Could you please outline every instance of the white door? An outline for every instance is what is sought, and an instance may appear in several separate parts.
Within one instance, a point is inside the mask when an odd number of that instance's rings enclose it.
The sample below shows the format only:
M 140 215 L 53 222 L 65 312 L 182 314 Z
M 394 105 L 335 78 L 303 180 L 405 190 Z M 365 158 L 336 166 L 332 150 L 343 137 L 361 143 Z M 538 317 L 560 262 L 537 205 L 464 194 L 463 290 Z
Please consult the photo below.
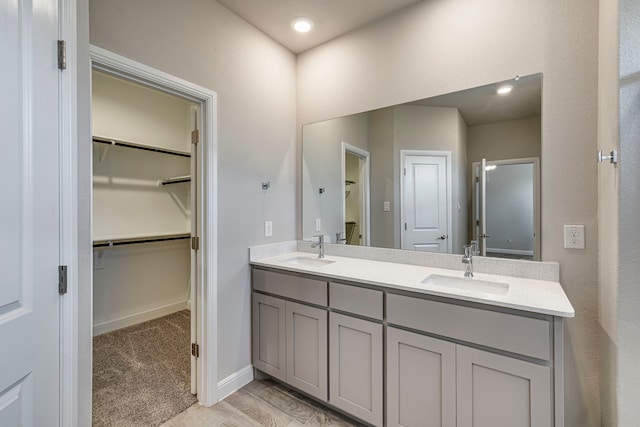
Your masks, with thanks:
M 4 183 L 0 213 L 0 267 L 2 274 L 0 281 L 0 425 L 9 427 L 54 426 L 59 425 L 59 350 L 59 297 L 58 290 L 59 238 L 59 136 L 58 81 L 60 72 L 57 68 L 58 5 L 56 0 L 0 1 L 0 57 L 4 58 L 0 74 L 0 182 Z
M 402 248 L 422 251 L 447 253 L 451 251 L 448 232 L 450 220 L 450 209 L 448 201 L 448 158 L 444 155 L 405 155 L 403 162 L 403 231 Z

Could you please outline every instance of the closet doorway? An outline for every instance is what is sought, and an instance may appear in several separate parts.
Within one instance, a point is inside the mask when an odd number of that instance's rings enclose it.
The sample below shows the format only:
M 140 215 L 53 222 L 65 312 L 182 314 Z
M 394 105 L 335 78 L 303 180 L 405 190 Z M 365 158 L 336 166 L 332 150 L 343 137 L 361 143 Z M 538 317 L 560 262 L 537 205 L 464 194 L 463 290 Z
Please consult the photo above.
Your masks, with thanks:
M 161 73 L 92 46 L 93 218 L 92 230 L 94 251 L 93 276 L 93 425 L 157 425 L 198 401 L 206 406 L 216 402 L 217 394 L 209 385 L 215 382 L 215 341 L 216 323 L 207 319 L 215 313 L 215 247 L 215 207 L 205 191 L 215 198 L 215 165 L 214 124 L 215 94 L 204 90 L 205 100 L 193 96 L 200 88 L 182 81 L 168 87 L 157 82 L 179 80 L 170 76 L 154 78 Z M 175 86 L 195 89 L 181 92 Z

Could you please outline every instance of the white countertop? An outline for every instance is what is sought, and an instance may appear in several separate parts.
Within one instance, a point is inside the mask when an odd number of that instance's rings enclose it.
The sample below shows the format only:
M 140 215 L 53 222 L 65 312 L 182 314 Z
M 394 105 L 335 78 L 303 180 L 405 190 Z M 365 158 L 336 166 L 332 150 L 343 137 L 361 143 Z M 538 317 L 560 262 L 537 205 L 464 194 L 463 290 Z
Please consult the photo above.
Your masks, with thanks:
M 510 288 L 504 295 L 471 290 L 430 285 L 421 282 L 431 275 L 439 275 L 463 278 L 465 272 L 440 268 L 328 255 L 323 259 L 336 262 L 321 266 L 295 264 L 287 261 L 295 257 L 317 259 L 317 255 L 306 252 L 288 252 L 279 255 L 251 260 L 252 265 L 321 276 L 331 279 L 353 281 L 378 286 L 409 291 L 508 308 L 563 317 L 574 317 L 575 311 L 564 292 L 559 282 L 480 273 L 474 273 L 474 279 L 493 282 L 508 283 Z

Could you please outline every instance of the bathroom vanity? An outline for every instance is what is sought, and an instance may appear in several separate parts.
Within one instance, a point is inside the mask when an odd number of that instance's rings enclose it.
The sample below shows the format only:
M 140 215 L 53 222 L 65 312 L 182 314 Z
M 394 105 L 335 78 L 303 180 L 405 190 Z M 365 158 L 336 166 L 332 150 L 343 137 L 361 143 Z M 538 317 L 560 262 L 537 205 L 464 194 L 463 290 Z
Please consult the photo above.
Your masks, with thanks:
M 315 253 L 299 251 L 294 250 L 264 257 L 252 256 L 253 365 L 255 369 L 295 388 L 369 425 L 377 426 L 542 427 L 563 427 L 563 317 L 574 317 L 574 311 L 557 280 L 541 280 L 527 276 L 543 275 L 540 271 L 529 274 L 520 262 L 505 264 L 515 276 L 479 273 L 472 279 L 465 279 L 461 270 L 420 265 L 410 264 L 332 255 L 319 259 Z M 461 257 L 438 254 L 445 264 Z

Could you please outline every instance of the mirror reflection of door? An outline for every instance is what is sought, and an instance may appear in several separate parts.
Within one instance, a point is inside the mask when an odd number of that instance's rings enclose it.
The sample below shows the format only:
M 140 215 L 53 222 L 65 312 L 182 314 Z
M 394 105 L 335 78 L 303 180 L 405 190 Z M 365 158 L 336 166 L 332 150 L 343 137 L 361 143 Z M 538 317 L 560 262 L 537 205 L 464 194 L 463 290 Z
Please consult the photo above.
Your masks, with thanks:
M 478 240 L 480 253 L 486 256 L 527 260 L 539 260 L 539 194 L 538 185 L 539 163 L 537 158 L 487 161 L 474 164 L 475 183 L 473 188 L 474 214 L 475 225 L 474 230 L 474 239 Z M 484 164 L 484 174 L 482 169 Z
M 450 153 L 422 152 L 402 152 L 402 161 L 401 179 L 402 185 L 402 248 L 422 251 L 447 253 L 451 251 L 449 233 L 449 226 L 452 222 L 449 198 L 450 191 L 449 187 L 451 166 Z
M 368 246 L 368 181 L 369 177 L 368 170 L 368 159 L 369 153 L 351 146 L 345 143 L 343 148 L 344 158 L 343 165 L 344 187 L 344 229 L 342 235 L 337 240 L 349 245 L 353 245 Z

